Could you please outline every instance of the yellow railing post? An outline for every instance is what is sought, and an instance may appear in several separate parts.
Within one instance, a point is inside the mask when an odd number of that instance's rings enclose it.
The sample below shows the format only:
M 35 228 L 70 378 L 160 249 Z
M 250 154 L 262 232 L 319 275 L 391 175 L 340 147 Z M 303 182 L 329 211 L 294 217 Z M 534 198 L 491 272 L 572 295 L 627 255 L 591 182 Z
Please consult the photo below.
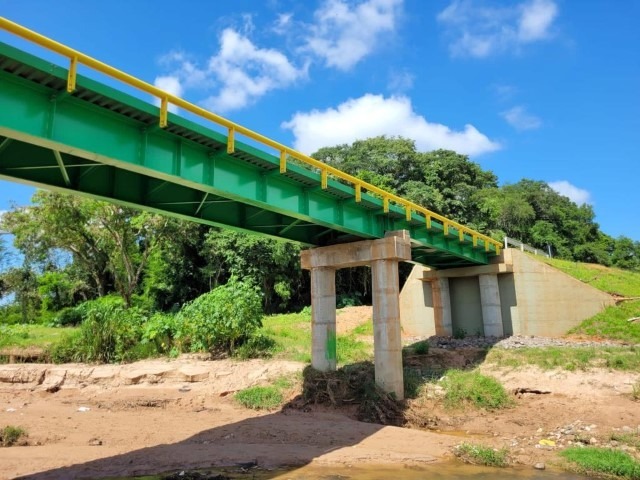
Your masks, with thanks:
M 68 71 L 67 84 L 67 92 L 72 93 L 75 91 L 76 87 L 77 66 L 78 60 L 78 56 L 72 56 L 70 59 L 70 66 Z
M 279 164 L 280 172 L 281 174 L 286 173 L 287 169 L 287 154 L 285 150 L 281 150 L 280 153 L 280 159 Z
M 228 128 L 227 149 L 227 154 L 231 154 L 235 152 L 235 129 L 234 127 L 230 127 Z
M 161 100 L 160 112 L 159 123 L 159 127 L 162 128 L 166 128 L 168 124 L 168 101 L 167 97 L 162 97 Z

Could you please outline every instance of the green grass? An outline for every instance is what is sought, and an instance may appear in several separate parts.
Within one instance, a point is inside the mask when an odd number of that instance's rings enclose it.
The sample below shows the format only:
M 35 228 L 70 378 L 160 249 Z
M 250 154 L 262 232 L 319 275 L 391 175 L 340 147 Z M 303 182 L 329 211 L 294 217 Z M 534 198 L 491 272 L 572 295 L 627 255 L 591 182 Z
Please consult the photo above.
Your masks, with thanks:
M 279 407 L 284 401 L 284 397 L 282 391 L 275 386 L 255 386 L 240 391 L 235 394 L 235 399 L 242 405 L 248 408 L 258 410 L 272 410 Z
M 478 408 L 482 408 L 492 410 L 505 408 L 511 406 L 513 402 L 500 382 L 494 378 L 489 376 L 483 375 L 477 371 L 450 370 L 446 372 L 442 385 L 445 391 L 444 400 L 445 407 L 455 409 L 459 409 L 469 404 Z
M 274 357 L 308 363 L 311 361 L 311 315 L 309 311 L 293 314 L 283 314 L 270 316 L 263 318 L 263 326 L 258 332 L 272 339 L 276 344 L 273 350 Z M 367 324 L 363 324 L 347 334 L 337 336 L 337 350 L 338 364 L 352 363 L 371 359 L 373 355 L 373 346 L 358 339 L 357 336 L 366 332 Z
M 551 259 L 535 257 L 568 274 L 581 281 L 589 284 L 600 290 L 613 294 L 629 297 L 635 297 L 640 296 L 640 273 L 614 268 L 609 268 L 594 264 L 588 264 L 556 259 Z
M 480 445 L 467 443 L 464 443 L 456 448 L 455 455 L 462 460 L 470 464 L 497 467 L 507 467 L 509 463 L 508 460 L 508 453 L 507 449 L 500 449 L 498 450 Z
M 287 392 L 302 382 L 302 377 L 301 373 L 297 373 L 277 378 L 270 385 L 264 386 L 255 386 L 237 392 L 234 397 L 236 401 L 247 408 L 258 410 L 272 410 L 281 406 L 284 402 L 287 396 Z
M 635 401 L 640 401 L 640 380 L 639 380 L 634 384 L 632 385 L 632 389 L 631 398 Z
M 635 480 L 640 479 L 640 463 L 629 455 L 621 451 L 612 449 L 592 447 L 573 447 L 565 449 L 559 454 L 574 464 L 573 468 L 579 472 L 584 474 Z
M 27 435 L 26 431 L 23 428 L 10 425 L 8 425 L 0 430 L 0 446 L 4 447 L 8 447 L 12 446 L 16 444 Z
M 633 371 L 640 370 L 640 347 L 607 347 L 597 348 L 575 347 L 551 347 L 508 349 L 495 348 L 490 350 L 485 359 L 486 363 L 494 364 L 500 367 L 508 367 L 515 368 L 527 365 L 535 365 L 545 370 L 556 369 L 563 369 L 568 371 L 585 370 L 597 367 L 626 371 Z
M 618 306 L 609 307 L 600 313 L 586 320 L 579 325 L 568 332 L 570 334 L 574 334 L 605 338 L 623 341 L 634 344 L 640 344 L 640 321 L 628 322 L 630 318 L 640 317 L 640 300 L 621 302 Z
M 356 335 L 369 336 L 373 336 L 374 332 L 373 326 L 373 322 L 370 318 L 368 321 L 360 325 L 353 329 L 352 333 Z
M 0 325 L 0 348 L 12 347 L 23 348 L 45 348 L 60 341 L 66 336 L 78 329 L 76 328 L 58 328 L 32 324 L 24 325 Z

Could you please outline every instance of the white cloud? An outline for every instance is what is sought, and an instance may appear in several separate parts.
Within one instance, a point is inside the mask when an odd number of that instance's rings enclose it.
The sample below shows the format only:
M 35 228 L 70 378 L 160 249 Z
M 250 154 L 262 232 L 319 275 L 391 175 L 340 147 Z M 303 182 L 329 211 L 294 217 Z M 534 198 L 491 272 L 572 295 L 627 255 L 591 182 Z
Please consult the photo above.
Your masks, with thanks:
M 468 123 L 462 131 L 456 131 L 442 124 L 428 122 L 425 118 L 414 111 L 410 100 L 403 96 L 394 96 L 386 98 L 381 95 L 367 94 L 359 98 L 350 99 L 335 108 L 296 113 L 289 121 L 283 123 L 281 127 L 292 130 L 295 139 L 293 147 L 307 153 L 312 153 L 322 147 L 354 142 L 352 141 L 381 135 L 398 136 L 414 139 L 418 149 L 428 151 L 441 148 L 454 150 L 463 154 L 478 155 L 500 149 L 500 144 L 491 140 Z
M 469 0 L 453 0 L 450 5 L 437 15 L 437 19 L 446 29 L 451 40 L 450 49 L 452 56 L 470 56 L 480 58 L 512 50 L 517 52 L 523 45 L 551 38 L 553 23 L 558 14 L 558 8 L 554 0 L 527 0 L 515 5 L 491 7 L 484 2 L 480 3 Z
M 213 110 L 226 111 L 241 108 L 251 103 L 271 90 L 285 87 L 306 76 L 307 70 L 306 66 L 299 69 L 294 66 L 283 53 L 274 49 L 257 48 L 250 40 L 231 29 L 225 29 L 222 34 L 220 42 L 220 49 L 217 55 L 209 59 L 208 71 L 215 75 L 221 87 L 218 94 L 210 97 L 205 101 L 205 105 Z
M 169 88 L 178 88 L 182 91 L 191 88 L 209 91 L 213 88 L 217 89 L 217 93 L 211 95 L 202 102 L 205 107 L 214 111 L 223 112 L 242 108 L 253 103 L 258 99 L 273 90 L 287 87 L 302 78 L 306 77 L 308 65 L 298 68 L 291 63 L 285 54 L 275 49 L 259 48 L 246 36 L 231 28 L 227 28 L 221 33 L 219 51 L 209 58 L 203 67 L 188 59 L 186 54 L 179 52 L 173 52 L 165 56 L 161 61 L 165 66 L 173 68 L 173 72 L 169 75 L 158 77 L 155 82 L 161 81 Z
M 368 0 L 353 6 L 345 0 L 326 0 L 322 6 L 314 13 L 315 23 L 309 26 L 311 33 L 306 39 L 306 44 L 304 48 L 324 60 L 325 65 L 343 70 L 348 70 L 373 51 L 383 34 L 394 32 L 403 0 Z
M 587 204 L 591 204 L 591 194 L 587 190 L 581 189 L 573 185 L 569 182 L 565 180 L 560 181 L 550 182 L 547 184 L 555 191 L 559 194 L 568 197 L 572 201 L 579 205 Z
M 157 76 L 154 81 L 154 85 L 164 91 L 174 96 L 181 97 L 184 89 L 181 83 L 180 79 L 175 76 Z M 168 109 L 170 112 L 177 113 L 178 109 L 175 105 L 169 104 Z M 154 97 L 154 103 L 159 106 L 160 100 Z
M 412 89 L 414 84 L 415 79 L 414 75 L 406 71 L 401 71 L 393 70 L 389 76 L 388 88 L 390 92 L 397 93 L 402 93 Z
M 523 106 L 514 106 L 514 107 L 501 113 L 501 114 L 506 121 L 517 130 L 531 130 L 540 128 L 542 125 L 542 120 L 538 117 L 527 112 L 526 108 Z

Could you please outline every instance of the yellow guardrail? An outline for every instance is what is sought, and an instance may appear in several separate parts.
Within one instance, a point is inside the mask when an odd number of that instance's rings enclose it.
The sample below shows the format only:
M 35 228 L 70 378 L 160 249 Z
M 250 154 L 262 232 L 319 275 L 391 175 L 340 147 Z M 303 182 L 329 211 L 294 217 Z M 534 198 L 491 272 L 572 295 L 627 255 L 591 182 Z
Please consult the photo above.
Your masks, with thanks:
M 463 243 L 465 234 L 470 235 L 474 247 L 478 246 L 478 240 L 482 238 L 486 252 L 490 250 L 490 244 L 494 245 L 496 253 L 500 253 L 502 243 L 469 228 L 421 206 L 377 187 L 262 135 L 162 90 L 157 87 L 38 33 L 0 16 L 0 27 L 9 32 L 68 58 L 70 62 L 67 83 L 67 91 L 72 93 L 76 88 L 77 65 L 81 64 L 154 96 L 160 99 L 159 127 L 164 128 L 168 125 L 168 106 L 171 104 L 225 127 L 228 131 L 227 142 L 227 153 L 235 152 L 235 136 L 239 134 L 279 151 L 280 173 L 286 173 L 288 156 L 317 169 L 321 172 L 321 189 L 328 188 L 328 175 L 345 181 L 355 188 L 355 201 L 360 203 L 362 190 L 379 195 L 383 201 L 383 209 L 386 214 L 389 210 L 389 203 L 392 202 L 404 208 L 407 220 L 411 220 L 413 212 L 420 214 L 424 217 L 427 229 L 432 229 L 431 223 L 434 218 L 442 223 L 444 234 L 448 235 L 451 228 L 457 230 L 459 241 Z

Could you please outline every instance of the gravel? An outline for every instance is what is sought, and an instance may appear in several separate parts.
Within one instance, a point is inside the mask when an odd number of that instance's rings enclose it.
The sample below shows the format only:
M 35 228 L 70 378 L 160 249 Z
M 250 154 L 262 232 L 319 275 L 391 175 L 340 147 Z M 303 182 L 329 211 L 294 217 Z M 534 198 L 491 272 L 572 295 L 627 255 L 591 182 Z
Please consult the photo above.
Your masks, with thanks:
M 432 348 L 452 349 L 465 348 L 486 348 L 491 347 L 498 348 L 511 349 L 535 347 L 617 347 L 626 345 L 619 342 L 605 341 L 580 341 L 558 338 L 514 335 L 509 337 L 500 338 L 496 337 L 467 337 L 460 339 L 450 337 L 434 336 L 430 337 L 426 340 Z M 412 343 L 426 339 L 416 338 L 409 341 Z

